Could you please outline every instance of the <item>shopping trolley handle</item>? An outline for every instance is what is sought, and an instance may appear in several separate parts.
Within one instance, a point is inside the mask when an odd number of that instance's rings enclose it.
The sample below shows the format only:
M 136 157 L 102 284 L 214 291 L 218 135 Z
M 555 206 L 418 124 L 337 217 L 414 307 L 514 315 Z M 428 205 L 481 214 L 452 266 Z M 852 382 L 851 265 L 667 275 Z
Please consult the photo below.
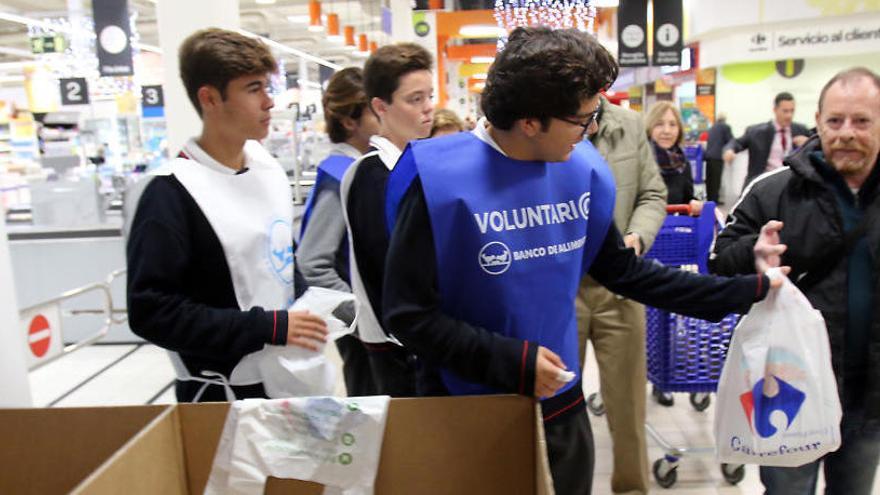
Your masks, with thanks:
M 682 214 L 691 215 L 691 208 L 689 204 L 671 204 L 666 206 L 666 212 L 669 214 Z

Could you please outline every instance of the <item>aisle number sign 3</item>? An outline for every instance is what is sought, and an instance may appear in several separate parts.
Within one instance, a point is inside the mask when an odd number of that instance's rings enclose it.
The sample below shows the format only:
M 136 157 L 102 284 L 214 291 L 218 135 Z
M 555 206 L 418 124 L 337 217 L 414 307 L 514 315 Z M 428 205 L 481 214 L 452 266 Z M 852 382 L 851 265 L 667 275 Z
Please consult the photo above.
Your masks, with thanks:
M 61 93 L 61 101 L 63 105 L 77 105 L 90 103 L 89 97 L 88 84 L 86 78 L 63 78 L 59 80 Z
M 142 117 L 160 117 L 164 116 L 164 95 L 162 85 L 146 85 L 141 87 L 141 97 Z
M 29 370 L 42 361 L 57 355 L 63 351 L 63 345 L 61 335 L 61 313 L 59 304 L 50 304 L 28 309 L 20 313 L 20 327 L 24 335 L 27 346 L 26 353 Z

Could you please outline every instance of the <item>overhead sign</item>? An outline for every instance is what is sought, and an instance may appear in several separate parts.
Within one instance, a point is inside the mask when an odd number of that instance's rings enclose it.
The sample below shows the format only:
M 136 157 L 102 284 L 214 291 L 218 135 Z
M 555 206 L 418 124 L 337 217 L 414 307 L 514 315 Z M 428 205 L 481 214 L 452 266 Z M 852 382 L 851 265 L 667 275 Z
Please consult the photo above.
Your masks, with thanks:
M 781 28 L 775 28 L 764 26 L 750 30 L 743 30 L 726 36 L 700 40 L 700 65 L 704 67 L 740 62 L 789 60 L 869 53 L 876 53 L 880 38 L 880 14 L 871 13 L 856 17 L 838 18 L 824 18 L 815 24 Z M 796 67 L 791 70 L 786 70 L 786 74 L 798 71 Z
M 19 315 L 27 346 L 27 354 L 28 368 L 32 368 L 35 364 L 59 354 L 64 349 L 61 336 L 60 308 L 56 303 L 26 310 Z
M 142 117 L 160 117 L 164 116 L 164 95 L 162 85 L 148 85 L 141 87 L 141 99 Z
M 36 36 L 30 38 L 32 53 L 37 54 L 56 53 L 60 53 L 65 51 L 68 45 L 67 40 L 63 35 L 55 35 L 53 36 Z
M 620 66 L 627 67 L 648 66 L 647 47 L 647 0 L 621 0 L 618 9 L 618 62 Z
M 61 101 L 63 105 L 77 105 L 89 103 L 89 92 L 86 78 L 66 78 L 59 80 L 61 95 Z
M 654 27 L 653 40 L 653 65 L 681 65 L 683 44 L 682 39 L 682 0 L 677 0 L 653 1 L 653 23 Z
M 127 0 L 93 0 L 92 2 L 95 31 L 97 38 L 96 46 L 101 76 L 129 76 L 134 74 L 130 38 L 130 25 Z

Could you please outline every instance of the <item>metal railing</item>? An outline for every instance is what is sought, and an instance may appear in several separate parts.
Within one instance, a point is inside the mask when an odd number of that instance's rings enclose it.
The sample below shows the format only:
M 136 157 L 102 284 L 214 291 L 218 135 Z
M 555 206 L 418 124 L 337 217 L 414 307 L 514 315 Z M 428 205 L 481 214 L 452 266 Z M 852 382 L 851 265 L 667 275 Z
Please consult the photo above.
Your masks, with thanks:
M 64 356 L 95 343 L 105 337 L 113 324 L 123 324 L 127 322 L 127 311 L 114 305 L 111 289 L 111 285 L 115 279 L 125 274 L 127 270 L 121 269 L 110 273 L 104 281 L 88 284 L 65 292 L 55 297 L 21 309 L 19 313 L 21 319 L 28 323 L 34 315 L 46 313 L 53 313 L 60 316 L 57 322 L 57 336 L 63 344 L 63 326 L 61 319 L 66 316 L 95 315 L 103 315 L 103 321 L 99 329 L 78 341 L 64 346 L 57 350 L 35 358 L 29 363 L 29 371 L 34 371 Z M 102 306 L 98 308 L 80 308 L 61 311 L 61 304 L 89 293 L 100 293 Z

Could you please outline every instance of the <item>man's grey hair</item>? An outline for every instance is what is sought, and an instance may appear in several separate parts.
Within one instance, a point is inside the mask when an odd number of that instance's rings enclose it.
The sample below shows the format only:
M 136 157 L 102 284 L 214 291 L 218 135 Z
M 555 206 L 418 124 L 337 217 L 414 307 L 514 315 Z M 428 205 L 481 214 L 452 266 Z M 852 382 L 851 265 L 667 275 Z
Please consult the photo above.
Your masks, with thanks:
M 878 90 L 880 90 L 880 76 L 869 69 L 865 67 L 856 67 L 844 70 L 838 73 L 827 82 L 821 91 L 818 106 L 818 110 L 821 112 L 824 99 L 826 93 L 830 87 L 839 82 L 845 85 L 860 79 L 865 78 L 870 79 Z

